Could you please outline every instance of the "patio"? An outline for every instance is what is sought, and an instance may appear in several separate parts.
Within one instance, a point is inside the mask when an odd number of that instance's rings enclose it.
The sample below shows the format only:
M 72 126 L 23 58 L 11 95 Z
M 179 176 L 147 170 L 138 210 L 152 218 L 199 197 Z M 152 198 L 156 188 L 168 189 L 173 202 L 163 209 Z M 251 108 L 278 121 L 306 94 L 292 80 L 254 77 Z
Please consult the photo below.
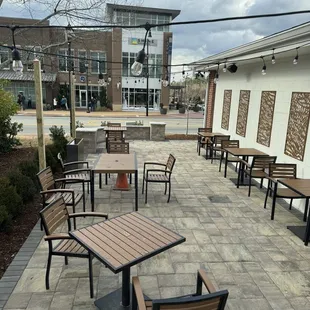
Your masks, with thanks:
M 196 141 L 183 141 L 149 142 L 134 141 L 130 143 L 131 152 L 137 152 L 139 171 L 139 212 L 187 238 L 186 242 L 145 261 L 132 268 L 132 275 L 139 275 L 144 293 L 152 298 L 163 298 L 177 296 L 194 292 L 196 283 L 196 273 L 199 268 L 205 268 L 209 277 L 217 288 L 229 290 L 228 305 L 225 309 L 260 309 L 264 310 L 273 309 L 290 310 L 295 309 L 310 309 L 310 248 L 304 246 L 303 242 L 285 227 L 289 225 L 302 224 L 301 215 L 277 204 L 275 220 L 270 220 L 270 199 L 266 210 L 263 208 L 265 193 L 253 186 L 251 197 L 247 196 L 247 187 L 238 188 L 228 179 L 237 175 L 232 169 L 228 169 L 227 180 L 223 176 L 223 172 L 219 173 L 217 160 L 212 164 L 196 154 Z M 103 296 L 121 286 L 121 274 L 115 275 L 95 259 L 93 263 L 94 267 L 95 298 L 90 300 L 87 260 L 69 258 L 69 265 L 65 266 L 63 257 L 53 257 L 50 278 L 51 289 L 46 292 L 44 281 L 47 258 L 47 244 L 43 239 L 35 251 L 3 309 L 66 309 L 78 310 L 95 309 L 94 300 Z M 144 205 L 144 197 L 141 193 L 143 164 L 146 161 L 155 161 L 166 162 L 169 153 L 174 154 L 177 160 L 172 176 L 172 191 L 170 203 L 166 203 L 167 197 L 163 195 L 164 185 L 149 184 L 148 205 Z M 102 191 L 98 189 L 98 178 L 95 187 L 95 211 L 109 213 L 109 218 L 134 210 L 134 190 L 127 192 L 113 191 L 112 187 L 115 181 L 115 175 L 111 175 L 109 186 L 103 185 Z M 78 228 L 91 223 L 89 219 L 77 220 Z M 88 159 L 91 164 L 96 160 L 96 155 L 90 155 Z M 39 234 L 37 225 L 35 234 Z

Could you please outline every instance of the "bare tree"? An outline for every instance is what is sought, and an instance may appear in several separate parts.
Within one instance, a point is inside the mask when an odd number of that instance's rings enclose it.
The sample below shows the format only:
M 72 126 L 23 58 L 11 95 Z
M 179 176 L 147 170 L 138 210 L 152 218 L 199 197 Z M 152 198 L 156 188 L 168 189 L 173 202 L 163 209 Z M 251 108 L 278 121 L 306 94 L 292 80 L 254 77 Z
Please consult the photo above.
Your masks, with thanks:
M 20 12 L 21 16 L 29 16 L 34 19 L 37 19 L 32 25 L 42 25 L 48 21 L 55 25 L 67 26 L 68 24 L 73 25 L 101 25 L 105 23 L 111 24 L 111 20 L 107 19 L 106 10 L 106 0 L 8 0 L 9 3 L 18 7 Z M 43 52 L 50 49 L 50 48 L 64 45 L 68 42 L 68 38 L 63 35 L 63 31 L 59 31 L 59 38 L 58 38 L 49 44 L 43 44 L 45 45 L 40 47 Z M 127 1 L 129 0 L 114 0 L 113 4 L 137 5 L 141 5 L 143 1 L 139 0 Z M 29 29 L 25 28 L 15 30 L 15 34 L 26 40 Z M 0 64 L 0 70 L 6 67 L 11 60 L 7 60 Z M 11 37 L 1 38 L 0 43 L 4 44 L 11 40 Z M 83 31 L 78 31 L 78 36 L 72 39 L 74 40 L 82 37 Z M 38 20 L 37 18 L 38 15 L 42 16 L 41 12 L 46 12 L 46 15 L 42 18 Z M 29 44 L 40 46 L 40 42 L 32 42 Z M 4 0 L 0 0 L 0 7 L 2 2 Z M 89 40 L 91 38 L 87 36 Z

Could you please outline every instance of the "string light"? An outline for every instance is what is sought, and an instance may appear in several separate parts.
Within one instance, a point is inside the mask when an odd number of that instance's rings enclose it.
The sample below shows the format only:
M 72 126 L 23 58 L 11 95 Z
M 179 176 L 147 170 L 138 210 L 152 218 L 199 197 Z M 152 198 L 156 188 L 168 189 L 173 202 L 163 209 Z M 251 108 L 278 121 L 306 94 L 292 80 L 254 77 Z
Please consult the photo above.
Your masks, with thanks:
M 293 61 L 293 64 L 296 65 L 298 64 L 298 59 L 299 57 L 298 52 L 298 48 L 296 48 L 296 55 Z
M 226 60 L 223 68 L 223 72 L 226 73 L 227 71 L 227 67 Z
M 273 65 L 276 63 L 274 52 L 274 48 L 273 50 L 272 61 L 271 61 Z
M 219 63 L 218 66 L 216 74 L 214 80 L 214 84 L 217 84 L 219 81 L 219 72 L 218 74 L 219 70 Z
M 263 57 L 261 57 L 262 61 L 263 61 L 263 65 L 261 73 L 263 74 L 261 75 L 266 75 L 267 71 L 266 73 L 266 66 L 265 61 Z

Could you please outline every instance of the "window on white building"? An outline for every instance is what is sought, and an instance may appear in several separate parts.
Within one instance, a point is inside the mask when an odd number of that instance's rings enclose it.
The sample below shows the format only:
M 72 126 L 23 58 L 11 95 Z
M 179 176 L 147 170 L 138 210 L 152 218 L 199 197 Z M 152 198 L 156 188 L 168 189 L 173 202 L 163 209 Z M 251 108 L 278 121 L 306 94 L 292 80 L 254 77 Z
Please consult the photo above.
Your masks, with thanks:
M 87 57 L 87 52 L 84 50 L 80 50 L 78 51 L 79 63 L 79 72 L 81 73 L 85 73 L 86 71 L 86 67 L 85 65 L 87 61 L 86 59 Z
M 105 64 L 106 58 L 106 53 L 101 51 L 95 52 L 91 51 L 93 52 L 90 53 L 92 61 L 91 62 L 91 73 L 95 74 L 98 73 L 106 73 L 106 62 Z
M 4 47 L 0 47 L 0 64 L 2 64 L 7 61 L 10 60 L 10 49 Z M 10 69 L 10 62 L 8 62 L 3 69 Z
M 59 57 L 59 71 L 69 71 L 69 67 L 71 67 L 71 70 L 74 70 L 74 62 L 73 58 L 70 59 L 66 56 L 68 56 L 68 50 L 66 49 L 60 49 L 58 53 L 59 54 L 58 59 Z M 71 56 L 74 56 L 74 50 L 71 50 Z

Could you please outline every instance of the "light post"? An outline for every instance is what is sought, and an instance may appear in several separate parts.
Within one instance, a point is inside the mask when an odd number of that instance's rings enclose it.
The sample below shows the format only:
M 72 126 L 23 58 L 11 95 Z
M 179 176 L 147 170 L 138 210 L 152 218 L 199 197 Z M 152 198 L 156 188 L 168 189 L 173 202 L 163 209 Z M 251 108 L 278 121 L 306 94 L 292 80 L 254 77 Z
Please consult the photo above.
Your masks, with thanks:
M 147 97 L 146 106 L 146 116 L 148 116 L 149 104 L 149 41 L 147 38 L 147 44 L 146 42 L 147 47 L 147 51 L 146 60 L 147 61 L 146 66 L 146 79 L 147 77 L 146 86 L 146 93 Z M 151 32 L 149 32 L 149 37 L 151 37 Z
M 88 98 L 88 64 L 86 61 L 85 65 L 86 73 L 86 101 L 87 113 L 90 113 L 89 109 Z

